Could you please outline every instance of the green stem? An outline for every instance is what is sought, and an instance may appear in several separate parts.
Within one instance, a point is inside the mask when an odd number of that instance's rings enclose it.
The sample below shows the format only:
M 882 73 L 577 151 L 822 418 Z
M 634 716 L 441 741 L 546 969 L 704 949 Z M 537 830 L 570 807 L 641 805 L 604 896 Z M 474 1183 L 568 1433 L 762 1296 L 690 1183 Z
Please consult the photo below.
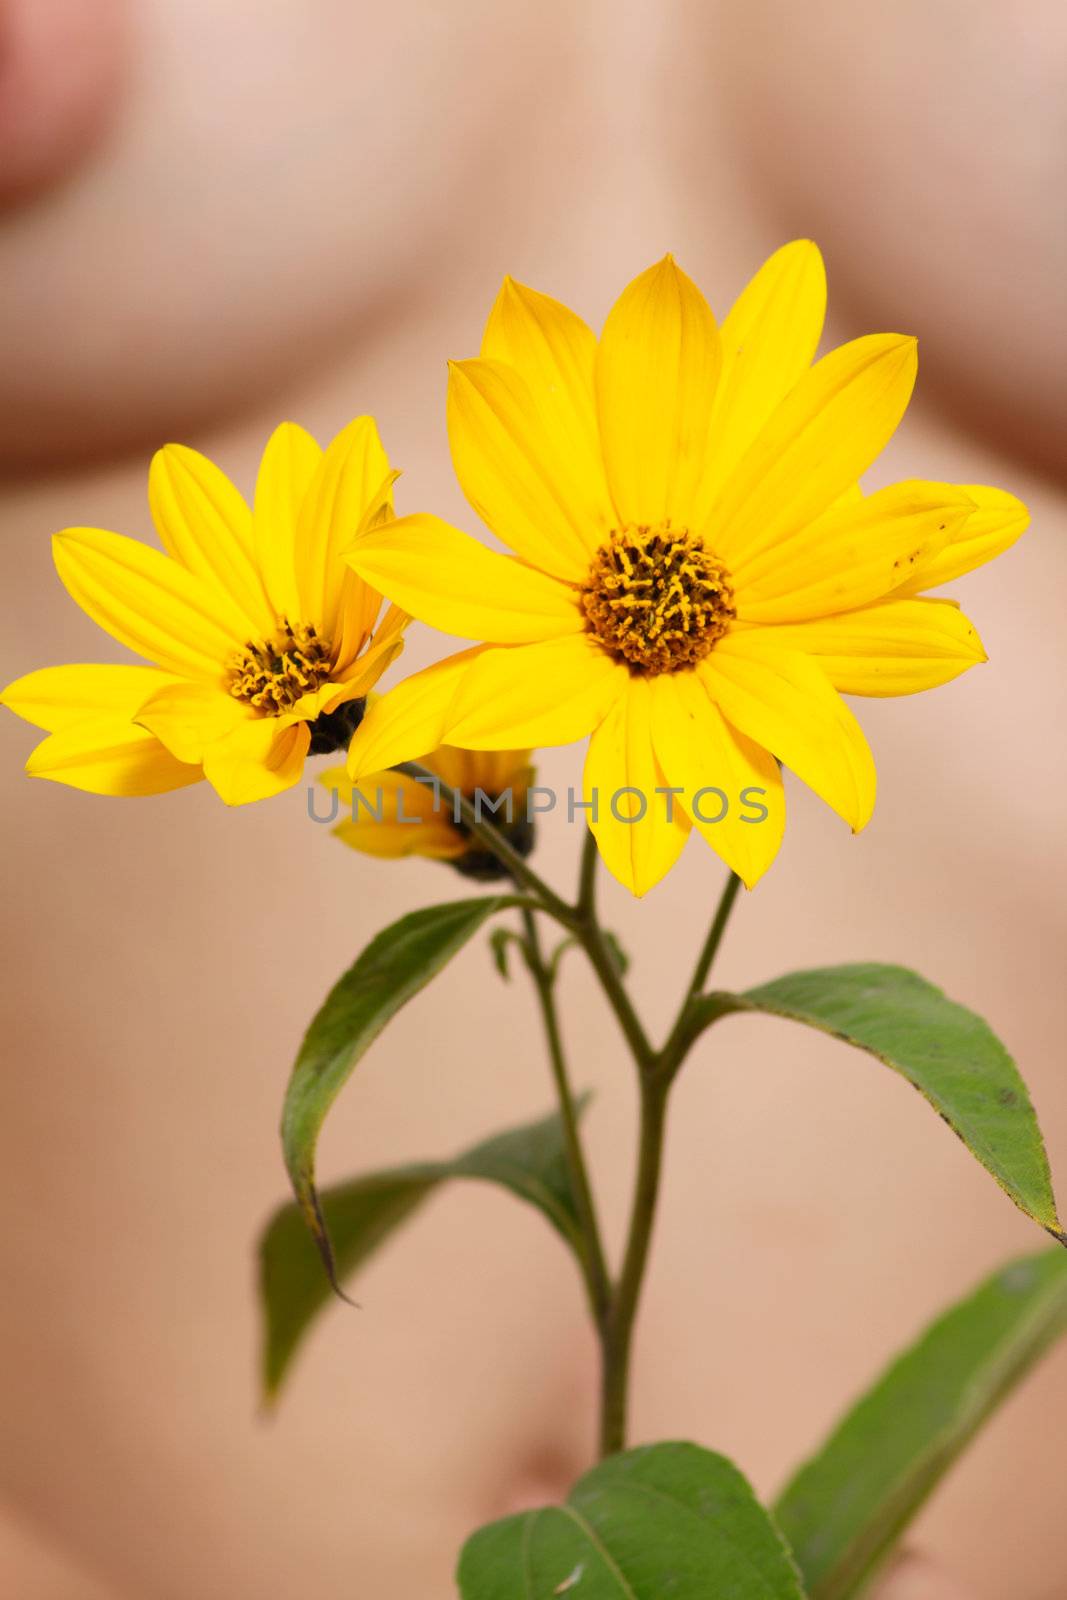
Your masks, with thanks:
M 683 1005 L 686 1006 L 702 992 L 716 957 L 739 891 L 742 886 L 742 879 L 731 871 L 725 885 L 714 917 L 694 971 Z
M 645 1073 L 641 1080 L 641 1113 L 639 1155 L 628 1239 L 621 1273 L 601 1334 L 602 1368 L 600 1448 L 601 1458 L 626 1448 L 630 1369 L 634 1330 L 650 1247 L 660 1185 L 669 1083 Z
M 574 925 L 574 910 L 543 881 L 493 824 L 484 819 L 466 795 L 445 783 L 428 769 L 414 762 L 404 762 L 391 769 L 428 784 L 445 804 L 451 817 L 459 816 L 472 835 L 494 854 L 517 884 L 531 891 L 549 912 L 569 930 Z
M 692 1041 L 688 1031 L 694 1007 L 701 997 L 716 958 L 743 880 L 731 871 L 724 887 L 714 916 L 674 1024 L 660 1055 L 660 1070 L 670 1077 L 678 1071 Z
M 522 908 L 526 963 L 533 979 L 539 1002 L 553 1076 L 559 1101 L 569 1170 L 579 1215 L 584 1245 L 582 1267 L 594 1319 L 599 1329 L 606 1313 L 611 1294 L 611 1285 L 603 1249 L 596 1209 L 580 1134 L 577 1109 L 566 1063 L 554 993 L 554 977 L 543 956 L 535 917 L 529 909 Z
M 580 867 L 577 908 L 580 915 L 591 919 L 595 913 L 595 904 L 596 873 L 598 861 L 598 850 L 595 837 L 591 829 L 587 829 L 584 837 Z
M 630 1368 L 635 1324 L 651 1245 L 660 1185 L 669 1089 L 696 1036 L 695 1013 L 740 888 L 740 879 L 730 874 L 677 1016 L 663 1047 L 654 1049 L 637 1014 L 599 922 L 596 907 L 597 845 L 591 832 L 584 842 L 577 900 L 572 907 L 550 888 L 492 824 L 479 815 L 470 801 L 418 764 L 406 763 L 395 769 L 433 784 L 476 839 L 495 855 L 516 883 L 533 897 L 529 902 L 514 898 L 523 915 L 527 961 L 537 988 L 563 1120 L 568 1160 L 585 1241 L 584 1274 L 602 1350 L 600 1451 L 602 1456 L 625 1449 Z M 629 1047 L 638 1070 L 641 1110 L 638 1160 L 627 1241 L 618 1281 L 612 1284 L 605 1261 L 555 1007 L 554 975 L 540 951 L 534 919 L 535 910 L 549 914 L 582 945 Z
M 604 937 L 597 915 L 595 897 L 596 842 L 591 832 L 587 836 L 583 853 L 579 899 L 573 915 L 573 930 L 595 971 L 640 1071 L 652 1068 L 656 1054 L 631 1001 L 614 956 Z
M 638 1161 L 628 1237 L 620 1276 L 601 1328 L 602 1369 L 600 1450 L 602 1457 L 626 1448 L 629 1383 L 634 1331 L 645 1276 L 659 1195 L 669 1090 L 694 1039 L 688 1030 L 691 1014 L 709 976 L 740 887 L 740 880 L 731 872 L 668 1040 L 657 1053 L 633 1050 L 640 1074 L 640 1128 Z M 587 920 L 600 933 L 591 896 Z

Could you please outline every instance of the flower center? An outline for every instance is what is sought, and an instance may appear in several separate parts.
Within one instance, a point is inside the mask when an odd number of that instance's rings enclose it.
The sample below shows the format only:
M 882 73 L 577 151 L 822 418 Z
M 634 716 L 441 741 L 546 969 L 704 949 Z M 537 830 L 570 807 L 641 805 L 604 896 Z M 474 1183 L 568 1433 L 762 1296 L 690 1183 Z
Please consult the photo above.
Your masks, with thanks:
M 595 554 L 586 583 L 580 588 L 580 603 L 589 632 L 612 654 L 625 661 L 633 672 L 654 675 L 690 666 L 704 658 L 735 616 L 733 593 L 725 566 L 705 548 L 701 537 L 668 521 L 655 527 L 632 524 L 611 531 L 607 542 Z
M 229 692 L 236 698 L 248 702 L 266 715 L 279 715 L 291 709 L 304 693 L 318 688 L 330 678 L 332 648 L 319 638 L 313 625 L 300 623 L 293 624 L 282 617 L 278 633 L 273 641 L 249 642 L 228 662 Z

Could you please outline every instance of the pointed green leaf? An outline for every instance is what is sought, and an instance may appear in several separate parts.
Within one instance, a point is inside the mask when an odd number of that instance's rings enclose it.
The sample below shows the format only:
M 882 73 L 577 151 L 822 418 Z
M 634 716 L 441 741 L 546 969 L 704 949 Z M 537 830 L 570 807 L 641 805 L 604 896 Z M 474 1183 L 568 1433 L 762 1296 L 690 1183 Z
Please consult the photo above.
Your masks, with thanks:
M 630 965 L 630 958 L 622 946 L 616 935 L 609 930 L 604 930 L 603 938 L 620 976 L 626 976 Z
M 307 1031 L 287 1088 L 282 1120 L 283 1151 L 294 1192 L 336 1288 L 336 1277 L 328 1234 L 319 1207 L 314 1178 L 315 1153 L 319 1132 L 332 1103 L 362 1056 L 395 1013 L 434 978 L 490 916 L 510 904 L 509 896 L 492 896 L 432 906 L 409 914 L 380 932 L 332 990 Z
M 495 1136 L 450 1160 L 415 1164 L 362 1177 L 325 1190 L 318 1199 L 333 1248 L 338 1278 L 348 1279 L 442 1182 L 458 1178 L 481 1180 L 502 1186 L 540 1210 L 580 1258 L 584 1247 L 567 1161 L 563 1126 L 558 1112 Z M 296 1202 L 280 1207 L 269 1223 L 260 1243 L 260 1282 L 264 1321 L 263 1380 L 266 1397 L 275 1396 L 308 1329 L 331 1298 L 330 1285 Z M 579 1116 L 588 1102 L 585 1097 L 578 1104 Z
M 526 1512 L 490 1525 L 471 1536 L 461 1555 L 457 1576 L 462 1600 L 660 1600 L 804 1600 L 793 1561 L 777 1529 L 738 1470 L 723 1457 L 688 1443 L 667 1443 L 637 1449 L 609 1458 L 579 1480 L 564 1506 Z
M 512 928 L 498 927 L 490 933 L 489 944 L 493 965 L 500 976 L 506 981 L 510 981 L 511 975 L 509 957 L 509 947 L 514 944 L 521 952 L 525 947 L 521 938 Z
M 900 967 L 865 963 L 798 972 L 739 994 L 715 993 L 705 997 L 699 1022 L 706 1024 L 732 1012 L 755 1011 L 805 1023 L 872 1054 L 907 1079 L 927 1099 L 1021 1210 L 1063 1243 L 1044 1144 L 1028 1091 L 1010 1055 L 981 1017 L 951 1000 L 915 973 Z
M 795 1553 L 813 1600 L 846 1600 L 860 1592 L 942 1476 L 984 1422 L 1052 1342 L 1067 1331 L 1067 1255 L 1058 1247 L 1017 1261 L 999 1271 L 939 1319 L 881 1377 L 873 1388 L 850 1410 L 817 1455 L 800 1468 L 777 1502 L 776 1516 Z

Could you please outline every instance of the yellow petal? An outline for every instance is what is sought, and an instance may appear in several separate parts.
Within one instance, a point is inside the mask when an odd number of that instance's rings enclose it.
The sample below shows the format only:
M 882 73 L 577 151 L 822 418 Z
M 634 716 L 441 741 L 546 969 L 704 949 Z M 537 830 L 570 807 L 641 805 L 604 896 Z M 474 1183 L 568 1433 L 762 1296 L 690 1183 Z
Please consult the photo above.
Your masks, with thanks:
M 344 701 L 355 696 L 366 694 L 398 657 L 404 648 L 404 631 L 411 618 L 397 606 L 390 605 L 363 653 L 346 666 L 337 668 L 341 672 L 344 692 L 335 695 L 324 708 L 331 710 Z
M 715 397 L 706 467 L 698 498 L 697 525 L 704 527 L 710 503 L 775 409 L 809 367 L 821 338 L 826 302 L 826 279 L 821 254 L 813 242 L 801 239 L 785 245 L 772 255 L 742 292 L 721 326 L 722 366 Z
M 271 797 L 293 786 L 301 777 L 310 739 L 310 731 L 306 722 L 294 722 L 283 718 L 258 718 L 242 723 L 228 735 L 212 744 L 205 753 L 204 775 L 227 805 L 239 805 Z
M 846 506 L 859 507 L 864 503 L 865 496 L 861 487 L 858 483 L 851 483 L 833 503 L 833 508 L 842 508 Z
M 371 773 L 354 787 L 342 768 L 322 774 L 321 782 L 338 797 L 343 819 L 333 830 L 334 834 L 352 848 L 377 857 L 396 858 L 418 855 L 439 859 L 456 858 L 465 852 L 468 842 L 453 826 L 448 808 L 440 791 L 407 775 L 388 771 Z
M 242 644 L 243 617 L 225 603 L 219 591 L 172 559 L 132 539 L 100 529 L 68 529 L 53 538 L 53 551 L 57 571 L 68 592 L 87 614 L 118 641 L 179 676 L 216 682 L 228 658 Z
M 334 671 L 342 678 L 354 669 L 354 664 L 367 645 L 382 606 L 382 595 L 363 579 L 345 562 L 341 581 L 333 632 L 334 652 Z M 370 500 L 356 534 L 356 539 L 369 530 L 383 527 L 394 520 L 392 501 L 392 487 L 399 474 L 391 471 Z M 389 616 L 396 618 L 397 608 L 391 606 Z M 404 613 L 400 631 L 409 619 Z
M 129 665 L 85 664 L 48 667 L 28 674 L 8 685 L 0 694 L 0 702 L 26 721 L 51 732 L 61 731 L 110 712 L 129 720 L 146 700 L 160 689 L 181 681 L 153 667 Z
M 361 669 L 342 682 L 331 681 L 304 693 L 290 709 L 293 719 L 314 722 L 320 715 L 332 713 L 350 701 L 366 697 L 372 686 L 402 649 L 403 640 L 384 642 L 380 649 L 370 648 L 359 664 Z
M 145 700 L 136 712 L 136 723 L 151 732 L 178 760 L 200 765 L 211 746 L 251 719 L 254 713 L 220 688 L 198 683 L 178 683 L 163 688 Z
M 946 683 L 987 658 L 974 626 L 953 602 L 946 600 L 894 598 L 884 603 L 832 617 L 765 630 L 784 647 L 814 656 L 836 689 L 842 693 L 880 697 L 910 694 Z
M 464 676 L 450 707 L 442 738 L 468 748 L 490 750 L 506 747 L 562 745 L 585 737 L 627 688 L 630 674 L 584 633 L 566 638 L 484 651 Z
M 689 816 L 665 792 L 668 782 L 653 751 L 651 681 L 645 678 L 631 677 L 622 695 L 591 736 L 584 771 L 584 800 L 596 808 L 586 812 L 602 858 L 611 873 L 635 895 L 642 896 L 670 870 L 684 846 L 690 830 Z
M 978 485 L 958 486 L 976 507 L 965 523 L 942 549 L 925 562 L 919 563 L 907 581 L 896 591 L 897 597 L 906 597 L 951 581 L 992 559 L 1011 546 L 1029 526 L 1030 516 L 1027 507 L 1012 494 L 996 488 Z
M 963 528 L 975 506 L 966 495 L 948 485 L 915 481 L 891 485 L 863 499 L 858 505 L 840 502 L 805 528 L 740 564 L 733 577 L 739 619 L 761 622 L 800 621 L 866 605 L 898 589 L 902 576 L 921 569 Z
M 574 590 L 515 559 L 492 551 L 434 516 L 414 514 L 362 535 L 347 557 L 354 569 L 412 616 L 449 634 L 495 643 L 520 643 L 578 632 L 583 625 Z
M 570 415 L 574 405 L 542 406 L 519 370 L 494 360 L 479 359 L 450 364 L 446 418 L 454 468 L 464 493 L 477 514 L 510 549 L 539 569 L 564 580 L 580 582 L 587 573 L 590 559 L 611 522 L 611 509 L 600 458 Z
M 254 556 L 251 513 L 242 496 L 223 473 L 207 458 L 186 446 L 171 444 L 156 452 L 149 471 L 149 502 L 154 523 L 167 551 L 191 571 L 221 589 L 245 617 L 245 628 L 258 635 L 270 635 L 277 622 L 266 594 Z
M 325 637 L 334 641 L 338 632 L 343 584 L 348 571 L 342 558 L 370 514 L 378 510 L 382 494 L 388 494 L 393 476 L 373 418 L 363 415 L 352 422 L 328 445 L 302 501 L 297 523 L 295 553 L 297 585 L 301 600 L 301 621 L 313 623 Z
M 296 579 L 295 542 L 301 507 L 321 462 L 323 453 L 315 439 L 299 425 L 287 421 L 275 429 L 264 451 L 257 478 L 254 504 L 253 525 L 256 556 L 276 617 L 298 618 L 300 611 L 300 597 Z
M 520 284 L 507 277 L 488 318 L 480 353 L 487 362 L 501 362 L 518 371 L 541 415 L 551 427 L 552 434 L 578 452 L 603 483 L 594 391 L 595 334 L 576 313 L 551 297 Z
M 733 727 L 775 755 L 858 832 L 869 820 L 875 800 L 876 778 L 873 758 L 859 725 L 814 659 L 774 643 L 771 630 L 757 628 L 733 632 L 720 640 L 698 671 L 712 699 Z
M 397 859 L 416 856 L 439 860 L 453 860 L 465 854 L 468 846 L 446 823 L 440 821 L 422 822 L 413 820 L 405 800 L 403 820 L 388 820 L 388 812 L 380 823 L 362 815 L 357 821 L 338 824 L 332 831 L 346 845 L 365 854 L 381 858 Z
M 914 384 L 917 364 L 915 340 L 894 334 L 865 336 L 830 352 L 802 377 L 771 416 L 741 460 L 713 506 L 707 528 L 710 543 L 732 571 L 810 523 L 855 483 L 885 446 L 904 413 Z
M 706 468 L 710 423 L 721 358 L 718 332 L 710 308 L 695 284 L 667 257 L 632 281 L 610 312 L 598 347 L 595 378 L 599 423 L 609 486 L 621 523 L 656 524 L 669 516 L 684 524 L 692 518 L 698 488 Z
M 343 679 L 356 669 L 355 664 L 367 645 L 378 622 L 383 597 L 375 588 L 356 573 L 346 560 L 341 580 L 333 631 L 335 674 Z M 394 520 L 392 489 L 398 473 L 391 471 L 369 501 L 353 542 L 370 530 L 382 528 Z M 399 638 L 411 618 L 394 606 L 389 606 L 384 625 Z M 382 644 L 385 638 L 379 626 L 376 643 Z
M 346 563 L 346 571 L 341 583 L 337 619 L 333 636 L 335 669 L 339 677 L 351 670 L 367 643 L 381 607 L 381 595 L 361 578 Z
M 359 687 L 350 683 L 339 684 L 331 681 L 321 685 L 315 689 L 305 691 L 290 708 L 288 714 L 295 720 L 313 722 L 323 713 L 332 712 L 348 701 L 359 698 Z
M 394 643 L 402 638 L 405 630 L 412 618 L 398 606 L 389 605 L 384 615 L 376 627 L 373 637 L 375 645 Z
M 483 651 L 479 647 L 466 650 L 440 661 L 402 681 L 385 695 L 373 697 L 349 748 L 348 771 L 354 780 L 360 780 L 366 773 L 388 768 L 401 762 L 414 760 L 443 743 L 448 713 L 459 683 Z
M 443 744 L 420 764 L 427 766 L 452 787 L 471 794 L 478 787 L 488 794 L 500 794 L 510 787 L 517 796 L 530 785 L 533 750 L 472 750 Z
M 106 714 L 69 725 L 47 737 L 35 750 L 26 765 L 28 775 L 55 781 L 91 793 L 125 797 L 140 797 L 166 792 L 198 782 L 204 776 L 199 766 L 179 763 L 150 733 L 133 725 L 126 716 Z
M 728 866 L 751 888 L 773 862 L 781 843 L 785 822 L 785 797 L 778 763 L 769 752 L 731 727 L 711 700 L 696 672 L 685 671 L 660 676 L 653 680 L 652 729 L 656 755 L 669 784 L 683 791 L 678 800 L 696 827 Z
M 358 665 L 344 681 L 344 693 L 333 698 L 326 709 L 333 710 L 344 701 L 367 693 L 402 654 L 405 642 L 402 637 L 374 642 L 360 659 Z

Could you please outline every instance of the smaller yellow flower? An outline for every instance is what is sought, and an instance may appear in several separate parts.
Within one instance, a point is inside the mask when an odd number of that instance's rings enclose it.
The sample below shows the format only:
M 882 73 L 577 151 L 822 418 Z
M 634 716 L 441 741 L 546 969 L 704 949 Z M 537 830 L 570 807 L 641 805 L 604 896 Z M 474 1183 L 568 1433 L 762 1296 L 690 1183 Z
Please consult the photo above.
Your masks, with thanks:
M 154 456 L 149 475 L 150 510 L 166 554 L 119 534 L 91 528 L 67 529 L 53 540 L 57 570 L 73 599 L 111 636 L 153 664 L 57 666 L 28 674 L 3 690 L 0 702 L 49 733 L 27 762 L 27 772 L 92 792 L 119 795 L 155 794 L 206 778 L 226 803 L 241 804 L 280 792 L 299 781 L 306 755 L 344 749 L 358 725 L 369 690 L 401 650 L 407 615 L 391 605 L 379 622 L 383 597 L 348 568 L 341 555 L 353 538 L 392 519 L 392 472 L 372 417 L 359 417 L 324 450 L 296 424 L 282 424 L 269 440 L 260 466 L 253 509 L 217 467 L 193 450 L 170 444 Z
M 354 786 L 344 766 L 324 771 L 320 780 L 335 797 L 339 812 L 346 818 L 331 831 L 345 843 L 366 854 L 392 859 L 416 855 L 448 862 L 465 876 L 488 882 L 505 874 L 497 858 L 483 848 L 453 811 L 440 786 L 391 769 L 367 775 Z M 480 806 L 487 821 L 492 822 L 523 857 L 532 853 L 535 826 L 527 814 L 527 794 L 534 776 L 531 750 L 479 752 L 443 746 L 417 763 L 448 787 Z

